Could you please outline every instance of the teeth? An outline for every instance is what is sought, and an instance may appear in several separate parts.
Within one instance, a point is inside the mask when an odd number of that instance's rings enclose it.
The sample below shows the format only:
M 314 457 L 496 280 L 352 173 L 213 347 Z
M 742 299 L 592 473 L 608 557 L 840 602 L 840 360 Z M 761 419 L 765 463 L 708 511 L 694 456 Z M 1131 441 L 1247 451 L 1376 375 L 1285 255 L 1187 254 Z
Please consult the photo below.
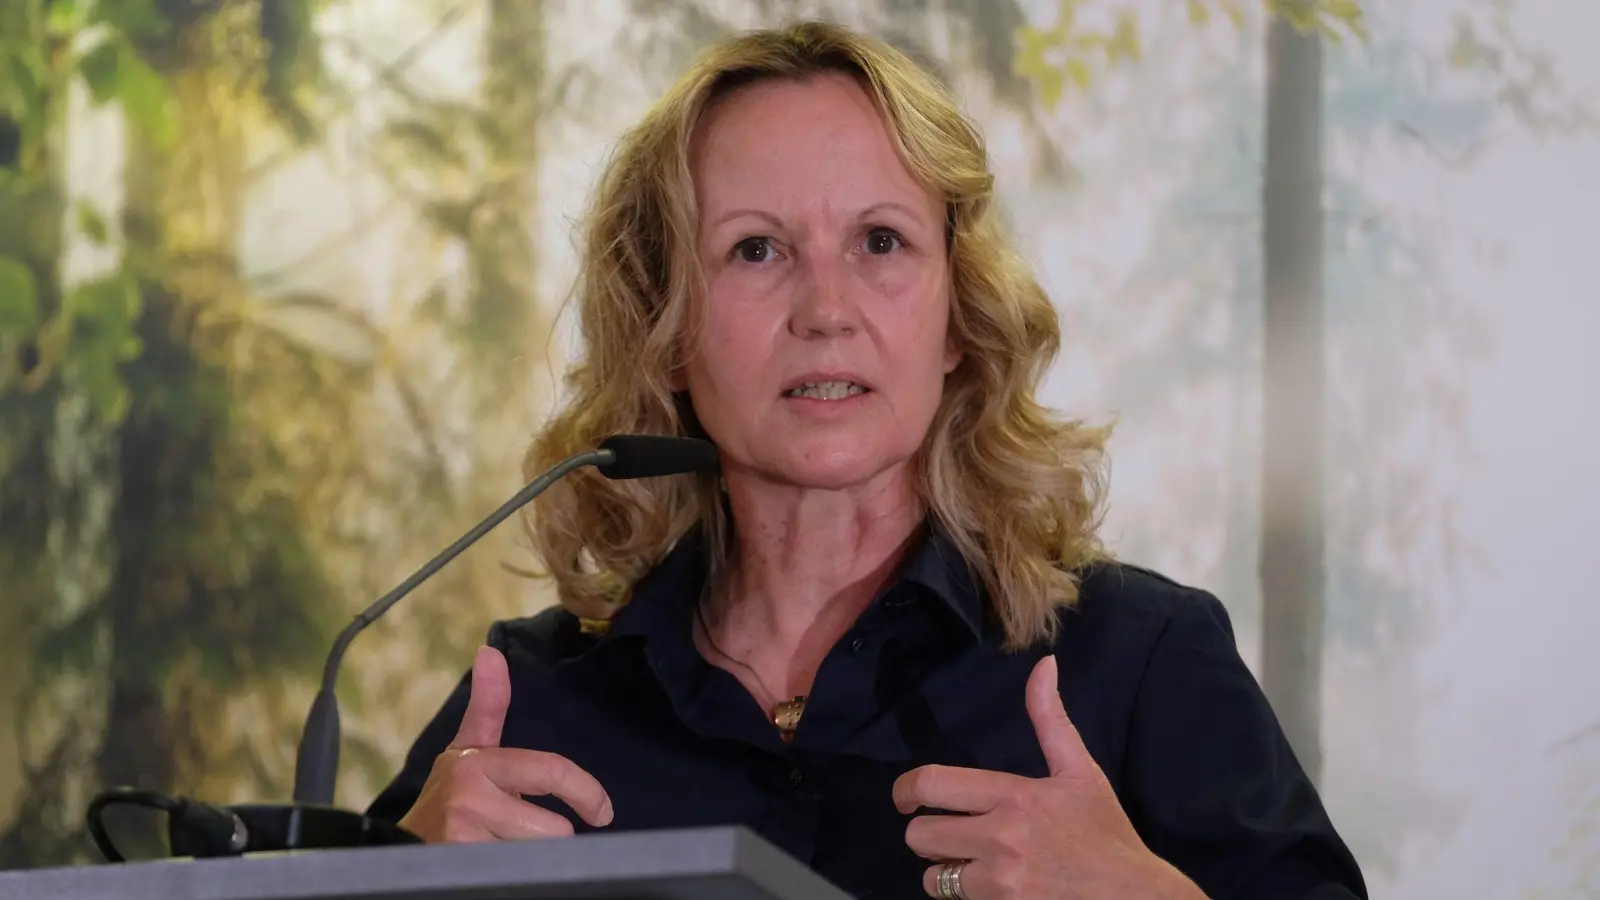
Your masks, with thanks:
M 852 382 L 842 381 L 830 381 L 828 382 L 812 382 L 804 384 L 787 392 L 787 396 L 824 400 L 839 400 L 866 392 L 865 388 Z

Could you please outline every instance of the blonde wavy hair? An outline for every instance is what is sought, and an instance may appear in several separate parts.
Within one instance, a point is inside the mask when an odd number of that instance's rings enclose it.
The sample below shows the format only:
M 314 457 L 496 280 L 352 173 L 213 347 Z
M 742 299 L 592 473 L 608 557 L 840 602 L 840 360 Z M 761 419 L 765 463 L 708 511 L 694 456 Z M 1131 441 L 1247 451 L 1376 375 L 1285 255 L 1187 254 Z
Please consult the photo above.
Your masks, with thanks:
M 671 383 L 693 345 L 698 277 L 696 206 L 690 167 L 690 141 L 706 109 L 733 89 L 758 81 L 847 72 L 876 99 L 914 176 L 947 201 L 953 330 L 964 359 L 945 381 L 943 400 L 917 459 L 920 495 L 930 514 L 977 571 L 1011 650 L 1053 637 L 1059 608 L 1077 603 L 1079 569 L 1104 555 L 1096 536 L 1103 487 L 1103 447 L 1108 430 L 1061 419 L 1037 403 L 1033 392 L 1059 350 L 1060 336 L 1054 305 L 1002 233 L 984 141 L 937 79 L 890 45 L 832 24 L 807 22 L 733 37 L 713 45 L 621 141 L 599 184 L 584 230 L 575 292 L 585 353 L 566 376 L 571 397 L 532 443 L 524 462 L 529 476 L 618 432 L 704 437 L 686 396 L 674 394 Z M 611 482 L 592 469 L 581 469 L 544 493 L 523 520 L 563 606 L 586 620 L 607 620 L 628 600 L 628 589 L 693 529 L 705 529 L 709 567 L 721 568 L 732 542 L 717 475 Z

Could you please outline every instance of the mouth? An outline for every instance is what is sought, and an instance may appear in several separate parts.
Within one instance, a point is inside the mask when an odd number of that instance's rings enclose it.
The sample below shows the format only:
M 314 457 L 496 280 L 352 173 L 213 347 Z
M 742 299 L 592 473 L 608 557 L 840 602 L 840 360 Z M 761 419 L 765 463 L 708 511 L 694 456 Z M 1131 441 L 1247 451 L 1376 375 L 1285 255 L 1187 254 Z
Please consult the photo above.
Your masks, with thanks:
M 827 401 L 835 401 L 844 400 L 870 392 L 870 388 L 853 381 L 845 380 L 813 380 L 800 383 L 783 391 L 784 398 L 794 398 Z

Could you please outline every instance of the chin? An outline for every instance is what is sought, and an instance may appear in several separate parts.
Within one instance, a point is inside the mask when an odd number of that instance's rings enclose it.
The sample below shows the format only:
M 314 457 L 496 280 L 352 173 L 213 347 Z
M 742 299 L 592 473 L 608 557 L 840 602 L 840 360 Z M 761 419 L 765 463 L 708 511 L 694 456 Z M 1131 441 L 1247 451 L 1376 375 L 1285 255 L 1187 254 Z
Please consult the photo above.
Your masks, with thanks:
M 784 479 L 799 487 L 820 490 L 845 490 L 864 486 L 910 461 L 911 453 L 864 452 L 858 447 L 849 450 L 829 448 L 801 449 L 787 458 L 776 468 Z

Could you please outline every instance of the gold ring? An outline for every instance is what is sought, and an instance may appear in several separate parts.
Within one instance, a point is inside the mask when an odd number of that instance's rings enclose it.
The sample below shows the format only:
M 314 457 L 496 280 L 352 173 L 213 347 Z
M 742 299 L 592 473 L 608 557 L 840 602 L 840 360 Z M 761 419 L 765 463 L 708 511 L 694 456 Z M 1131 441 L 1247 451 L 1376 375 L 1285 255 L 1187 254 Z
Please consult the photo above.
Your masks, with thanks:
M 968 862 L 964 860 L 945 863 L 938 872 L 937 883 L 940 900 L 969 900 L 962 889 L 961 874 Z

